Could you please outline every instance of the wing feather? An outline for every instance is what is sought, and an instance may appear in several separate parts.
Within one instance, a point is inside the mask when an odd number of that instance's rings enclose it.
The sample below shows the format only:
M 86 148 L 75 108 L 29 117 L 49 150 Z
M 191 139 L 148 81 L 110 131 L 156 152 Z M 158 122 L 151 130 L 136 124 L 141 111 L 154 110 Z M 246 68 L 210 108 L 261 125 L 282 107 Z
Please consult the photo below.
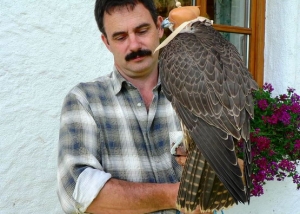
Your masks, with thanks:
M 253 118 L 253 99 L 251 93 L 253 89 L 259 88 L 243 63 L 236 48 L 211 27 L 199 22 L 193 24 L 194 32 L 178 34 L 169 44 L 162 49 L 160 56 L 159 68 L 161 76 L 162 87 L 167 97 L 171 102 L 179 117 L 193 139 L 197 147 L 218 176 L 220 180 L 233 197 L 235 201 L 245 202 L 249 201 L 249 192 L 251 169 L 250 167 L 251 161 L 249 135 L 250 127 L 250 118 Z M 237 163 L 237 158 L 235 152 L 235 139 L 244 139 L 245 143 L 244 158 L 245 164 L 246 188 L 245 190 L 241 171 Z

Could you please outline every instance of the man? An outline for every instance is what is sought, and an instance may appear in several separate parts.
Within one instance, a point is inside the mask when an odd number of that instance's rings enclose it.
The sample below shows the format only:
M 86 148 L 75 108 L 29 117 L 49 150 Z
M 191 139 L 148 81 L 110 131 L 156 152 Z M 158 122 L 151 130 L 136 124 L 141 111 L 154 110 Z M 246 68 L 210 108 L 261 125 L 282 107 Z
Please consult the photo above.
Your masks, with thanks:
M 170 104 L 161 90 L 158 67 L 158 54 L 153 52 L 159 44 L 159 40 L 163 35 L 163 31 L 160 27 L 163 17 L 157 16 L 155 7 L 152 0 L 96 0 L 95 15 L 97 23 L 102 34 L 101 38 L 114 57 L 114 69 L 111 74 L 99 78 L 92 82 L 82 83 L 73 88 L 66 97 L 62 108 L 59 146 L 58 169 L 58 193 L 61 204 L 66 213 L 117 213 L 127 214 L 156 212 L 161 213 L 176 213 L 175 206 L 181 171 L 180 167 L 170 153 L 169 132 L 180 130 L 179 124 Z

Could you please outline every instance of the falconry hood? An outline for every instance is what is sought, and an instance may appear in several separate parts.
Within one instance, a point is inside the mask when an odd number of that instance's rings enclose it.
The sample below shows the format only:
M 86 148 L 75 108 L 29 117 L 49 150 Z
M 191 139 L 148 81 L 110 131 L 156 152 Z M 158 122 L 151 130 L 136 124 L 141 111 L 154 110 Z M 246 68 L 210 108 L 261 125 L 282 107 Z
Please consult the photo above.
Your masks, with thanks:
M 184 6 L 186 7 L 181 7 L 175 8 L 171 10 L 168 17 L 162 22 L 161 27 L 164 28 L 168 28 L 173 32 L 155 49 L 154 53 L 155 52 L 167 45 L 178 33 L 187 32 L 192 32 L 192 27 L 191 29 L 192 24 L 198 21 L 205 21 L 205 24 L 209 26 L 213 24 L 213 21 L 206 18 L 200 16 L 200 11 L 198 6 Z

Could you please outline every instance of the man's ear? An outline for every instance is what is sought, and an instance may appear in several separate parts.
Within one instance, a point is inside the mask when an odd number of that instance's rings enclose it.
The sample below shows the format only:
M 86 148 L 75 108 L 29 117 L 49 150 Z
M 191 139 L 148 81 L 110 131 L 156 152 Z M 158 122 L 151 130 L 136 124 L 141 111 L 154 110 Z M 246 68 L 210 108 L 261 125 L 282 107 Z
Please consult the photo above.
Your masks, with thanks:
M 164 29 L 161 27 L 161 23 L 163 22 L 163 17 L 162 16 L 158 16 L 157 21 L 157 27 L 159 35 L 159 38 L 163 38 L 162 37 L 164 33 Z
M 105 45 L 109 51 L 111 51 L 109 43 L 107 37 L 103 34 L 102 33 L 101 38 L 102 40 Z

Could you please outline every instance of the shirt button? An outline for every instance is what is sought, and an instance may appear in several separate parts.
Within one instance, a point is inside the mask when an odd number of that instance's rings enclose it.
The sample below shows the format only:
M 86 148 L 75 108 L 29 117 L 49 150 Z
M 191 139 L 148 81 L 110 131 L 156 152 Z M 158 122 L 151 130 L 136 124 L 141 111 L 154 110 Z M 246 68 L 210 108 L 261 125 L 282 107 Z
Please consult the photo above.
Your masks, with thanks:
M 141 103 L 137 103 L 137 106 L 140 107 L 143 105 Z

